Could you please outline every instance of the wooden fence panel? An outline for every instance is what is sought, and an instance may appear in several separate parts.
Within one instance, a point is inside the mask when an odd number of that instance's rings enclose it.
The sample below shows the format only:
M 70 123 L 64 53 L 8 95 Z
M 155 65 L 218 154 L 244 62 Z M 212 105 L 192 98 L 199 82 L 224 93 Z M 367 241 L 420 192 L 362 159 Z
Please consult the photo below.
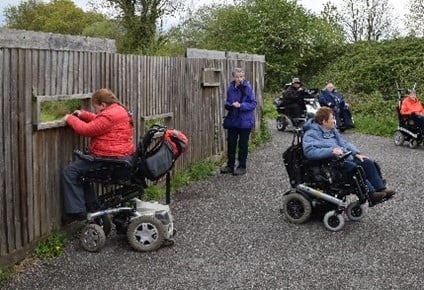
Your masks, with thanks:
M 60 193 L 60 176 L 62 167 L 73 161 L 73 150 L 87 147 L 88 139 L 77 135 L 68 127 L 62 125 L 38 130 L 36 124 L 36 96 L 79 96 L 91 93 L 101 87 L 110 87 L 125 106 L 133 112 L 135 140 L 144 134 L 143 127 L 147 120 L 167 117 L 167 125 L 180 130 L 189 136 L 190 150 L 177 161 L 175 170 L 186 168 L 194 162 L 224 153 L 225 148 L 225 131 L 221 125 L 224 112 L 223 105 L 232 69 L 238 65 L 246 70 L 246 77 L 251 83 L 258 97 L 258 104 L 262 104 L 264 62 L 224 57 L 223 52 L 215 52 L 212 57 L 152 57 L 120 54 L 105 52 L 10 48 L 0 48 L 0 122 L 0 134 L 3 138 L 0 149 L 4 154 L 0 155 L 0 257 L 0 266 L 9 265 L 21 259 L 36 242 L 60 228 L 60 218 L 62 211 L 62 199 Z M 201 72 L 205 69 L 218 69 L 219 78 L 217 86 L 204 86 Z M 257 106 L 257 115 L 261 115 L 261 106 Z

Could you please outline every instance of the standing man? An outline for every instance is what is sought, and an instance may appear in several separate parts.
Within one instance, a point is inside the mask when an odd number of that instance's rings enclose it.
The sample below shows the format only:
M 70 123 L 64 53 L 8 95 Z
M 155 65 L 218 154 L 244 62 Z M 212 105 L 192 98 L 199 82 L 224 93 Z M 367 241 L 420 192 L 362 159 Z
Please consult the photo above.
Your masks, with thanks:
M 230 83 L 227 92 L 227 96 L 225 104 L 225 108 L 228 112 L 227 116 L 231 117 L 229 126 L 227 126 L 227 165 L 219 170 L 222 174 L 231 173 L 234 175 L 242 175 L 246 173 L 246 162 L 248 154 L 248 146 L 250 134 L 255 125 L 255 115 L 254 111 L 257 103 L 253 90 L 249 82 L 244 78 L 245 76 L 244 71 L 240 68 L 235 68 L 232 73 L 233 79 Z M 235 167 L 236 155 L 237 148 L 238 146 L 238 164 L 236 169 Z

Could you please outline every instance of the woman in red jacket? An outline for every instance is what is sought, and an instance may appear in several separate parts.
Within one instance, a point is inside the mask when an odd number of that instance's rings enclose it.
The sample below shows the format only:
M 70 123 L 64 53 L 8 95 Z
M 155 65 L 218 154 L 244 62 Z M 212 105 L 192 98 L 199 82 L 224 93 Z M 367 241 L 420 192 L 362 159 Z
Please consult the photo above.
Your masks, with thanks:
M 411 118 L 418 124 L 421 129 L 422 132 L 424 132 L 424 108 L 422 104 L 418 98 L 415 91 L 413 89 L 409 94 L 402 102 L 400 110 L 400 114 Z
M 72 115 L 68 114 L 63 118 L 67 123 L 77 134 L 91 138 L 89 148 L 90 154 L 100 157 L 109 157 L 124 158 L 133 154 L 135 150 L 133 139 L 133 125 L 131 117 L 126 108 L 122 106 L 112 91 L 108 89 L 98 89 L 92 96 L 92 104 L 95 110 L 95 114 L 84 110 L 76 110 Z M 87 211 L 86 204 L 89 205 L 95 203 L 95 196 L 91 189 L 86 187 L 82 182 L 82 178 L 89 169 L 93 169 L 97 164 L 84 160 L 76 160 L 63 169 L 61 183 L 65 209 L 64 223 L 68 223 L 74 220 L 80 220 L 85 219 Z

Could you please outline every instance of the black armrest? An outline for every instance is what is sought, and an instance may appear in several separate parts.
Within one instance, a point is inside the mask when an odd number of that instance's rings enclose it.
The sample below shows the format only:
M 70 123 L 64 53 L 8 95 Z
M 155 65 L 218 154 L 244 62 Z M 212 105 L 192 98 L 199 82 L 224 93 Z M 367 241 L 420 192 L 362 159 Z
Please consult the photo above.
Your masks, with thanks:
M 94 156 L 88 154 L 84 154 L 82 151 L 77 149 L 73 151 L 74 155 L 78 157 L 80 159 L 92 162 L 96 159 Z

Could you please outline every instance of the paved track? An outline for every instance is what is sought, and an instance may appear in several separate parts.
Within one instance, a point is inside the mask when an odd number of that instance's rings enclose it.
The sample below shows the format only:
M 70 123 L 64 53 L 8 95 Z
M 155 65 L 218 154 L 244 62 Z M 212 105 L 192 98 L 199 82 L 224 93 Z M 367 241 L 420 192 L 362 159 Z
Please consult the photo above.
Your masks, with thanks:
M 399 191 L 395 199 L 368 210 L 367 215 L 360 223 L 347 221 L 343 231 L 334 233 L 325 229 L 321 221 L 312 221 L 302 225 L 290 224 L 279 212 L 283 193 L 289 188 L 287 176 L 281 158 L 282 152 L 290 145 L 291 133 L 275 131 L 275 125 L 271 122 L 273 141 L 261 149 L 249 155 L 248 174 L 240 177 L 219 174 L 186 188 L 173 199 L 172 208 L 178 230 L 174 247 L 162 248 L 155 252 L 141 253 L 133 251 L 124 238 L 112 233 L 101 253 L 90 253 L 83 250 L 76 239 L 70 243 L 64 256 L 55 259 L 37 262 L 2 289 L 424 289 L 423 243 L 424 239 L 424 203 L 422 185 L 424 166 L 424 148 L 412 149 L 394 146 L 391 139 L 350 133 L 343 134 L 346 138 L 353 141 L 362 151 L 378 160 L 389 186 Z

